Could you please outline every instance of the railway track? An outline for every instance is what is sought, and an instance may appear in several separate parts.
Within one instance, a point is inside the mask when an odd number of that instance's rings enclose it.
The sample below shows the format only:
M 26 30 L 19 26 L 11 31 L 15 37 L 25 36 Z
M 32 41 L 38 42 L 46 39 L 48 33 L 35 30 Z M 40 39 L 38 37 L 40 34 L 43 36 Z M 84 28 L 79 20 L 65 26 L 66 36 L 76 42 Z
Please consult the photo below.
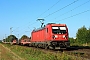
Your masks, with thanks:
M 57 50 L 46 49 L 33 47 L 30 48 L 37 49 L 38 49 L 45 52 L 58 53 L 63 54 L 61 53 L 65 53 L 70 56 L 75 56 L 75 58 L 79 59 L 77 58 L 81 58 L 83 60 L 90 60 L 90 47 L 86 46 L 71 46 L 70 48 L 64 49 L 55 49 Z M 25 47 L 27 47 L 26 45 Z
M 70 55 L 81 56 L 79 57 L 86 58 L 88 60 L 90 60 L 90 47 L 86 46 L 72 46 L 68 49 L 63 51 Z
M 63 54 L 64 53 L 68 55 L 69 56 L 73 56 L 78 60 L 78 58 L 81 58 L 83 60 L 90 60 L 90 47 L 86 46 L 85 47 L 83 46 L 71 46 L 70 48 L 64 49 L 58 49 L 54 50 L 50 49 L 39 48 L 26 46 L 21 46 L 23 47 L 35 49 L 37 49 L 46 53 L 50 52 L 49 53 L 57 54 L 58 53 Z M 19 46 L 21 45 L 16 45 Z
M 25 47 L 35 49 L 41 50 L 42 51 L 46 53 L 49 52 L 56 54 L 57 53 L 61 53 L 59 54 L 65 53 L 70 56 L 76 56 L 74 57 L 78 59 L 79 58 L 81 58 L 83 60 L 90 60 L 90 47 L 86 46 L 71 46 L 70 48 L 64 49 L 55 49 L 57 50 L 47 49 L 39 48 L 26 46 L 22 46 Z

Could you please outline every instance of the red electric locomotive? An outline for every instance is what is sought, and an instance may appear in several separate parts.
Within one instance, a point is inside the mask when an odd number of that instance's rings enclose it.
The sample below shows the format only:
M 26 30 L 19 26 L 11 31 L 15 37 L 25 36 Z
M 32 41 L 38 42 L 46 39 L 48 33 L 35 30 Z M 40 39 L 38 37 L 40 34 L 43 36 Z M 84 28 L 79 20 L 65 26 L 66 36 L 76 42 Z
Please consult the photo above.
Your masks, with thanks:
M 30 46 L 42 47 L 48 49 L 46 48 L 51 48 L 55 49 L 59 47 L 60 48 L 65 48 L 70 46 L 70 43 L 68 39 L 68 29 L 66 25 L 67 24 L 58 24 L 50 23 L 45 26 L 41 28 L 33 30 L 31 34 L 31 42 Z

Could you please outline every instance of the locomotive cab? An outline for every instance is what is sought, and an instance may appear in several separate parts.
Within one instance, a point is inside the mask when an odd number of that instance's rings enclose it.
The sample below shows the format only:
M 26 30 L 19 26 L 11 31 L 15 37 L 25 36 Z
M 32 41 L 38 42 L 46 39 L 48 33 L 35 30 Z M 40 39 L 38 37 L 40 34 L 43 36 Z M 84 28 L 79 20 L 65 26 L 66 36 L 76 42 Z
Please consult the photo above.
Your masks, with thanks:
M 70 43 L 68 39 L 68 29 L 66 25 L 64 24 L 49 24 L 47 28 L 48 28 L 47 36 L 47 40 L 49 40 L 49 44 L 50 42 L 49 46 L 54 48 L 54 49 L 58 47 L 61 48 L 65 48 L 70 47 Z
M 67 35 L 66 37 L 67 33 L 66 27 L 62 27 L 58 26 L 56 27 L 52 27 L 52 29 L 53 39 L 57 39 L 58 37 L 58 40 L 60 36 L 63 36 L 62 40 L 64 37 L 64 40 L 67 39 Z

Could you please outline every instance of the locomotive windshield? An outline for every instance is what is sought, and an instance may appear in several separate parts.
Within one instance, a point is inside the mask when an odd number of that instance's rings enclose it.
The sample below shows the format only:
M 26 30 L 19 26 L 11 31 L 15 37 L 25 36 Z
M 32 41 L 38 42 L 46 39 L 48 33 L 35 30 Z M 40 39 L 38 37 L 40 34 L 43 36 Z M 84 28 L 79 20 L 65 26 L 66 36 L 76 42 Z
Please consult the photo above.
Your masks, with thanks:
M 52 33 L 57 34 L 65 34 L 66 32 L 66 27 L 52 27 Z

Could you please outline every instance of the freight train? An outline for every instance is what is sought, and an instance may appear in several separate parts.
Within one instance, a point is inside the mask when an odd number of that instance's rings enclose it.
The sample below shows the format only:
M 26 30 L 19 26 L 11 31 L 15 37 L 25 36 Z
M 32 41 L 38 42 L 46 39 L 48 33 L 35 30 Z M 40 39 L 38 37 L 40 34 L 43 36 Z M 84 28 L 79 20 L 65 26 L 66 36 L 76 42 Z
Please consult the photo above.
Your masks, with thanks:
M 26 44 L 30 46 L 39 47 L 47 49 L 55 49 L 59 48 L 60 49 L 70 47 L 70 44 L 68 36 L 69 36 L 68 31 L 67 25 L 65 24 L 58 24 L 52 23 L 48 23 L 46 26 L 44 25 L 45 26 L 37 29 L 34 29 L 31 33 L 31 38 L 29 39 L 25 39 L 18 41 L 18 44 L 25 45 Z M 14 43 L 14 41 L 11 42 Z

